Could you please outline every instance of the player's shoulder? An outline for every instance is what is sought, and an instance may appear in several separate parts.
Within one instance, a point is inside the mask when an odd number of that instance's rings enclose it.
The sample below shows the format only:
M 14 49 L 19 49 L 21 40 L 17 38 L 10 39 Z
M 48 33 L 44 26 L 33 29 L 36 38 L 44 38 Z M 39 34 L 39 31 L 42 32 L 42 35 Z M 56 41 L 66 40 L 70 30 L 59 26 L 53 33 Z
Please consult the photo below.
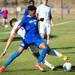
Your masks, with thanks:
M 29 19 L 30 19 L 28 15 L 26 16 L 25 16 L 22 18 L 20 23 L 23 22 L 23 23 L 27 23 Z
M 42 5 L 41 3 L 37 8 L 41 8 L 44 7 L 43 3 Z M 51 8 L 51 6 L 50 5 L 46 5 L 47 7 Z
M 28 11 L 28 8 L 24 9 L 27 11 Z
M 45 5 L 50 8 L 52 7 L 49 5 Z
M 15 24 L 12 30 L 13 30 L 18 27 L 18 26 L 21 21 L 22 20 L 18 20 Z
M 16 26 L 19 25 L 20 21 L 21 22 L 21 19 L 16 22 Z
M 22 16 L 24 17 L 20 20 L 23 21 L 21 20 L 26 20 L 27 18 L 27 16 Z
M 28 8 L 26 8 L 24 12 L 24 13 L 28 12 Z
M 27 22 L 31 17 L 28 15 L 24 17 Z

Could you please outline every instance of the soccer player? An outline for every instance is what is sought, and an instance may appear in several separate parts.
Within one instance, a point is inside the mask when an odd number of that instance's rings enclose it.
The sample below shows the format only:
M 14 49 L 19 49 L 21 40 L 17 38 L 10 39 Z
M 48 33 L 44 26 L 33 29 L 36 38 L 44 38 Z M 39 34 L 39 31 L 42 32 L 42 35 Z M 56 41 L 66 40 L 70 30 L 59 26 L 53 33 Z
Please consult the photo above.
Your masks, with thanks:
M 8 60 L 5 64 L 3 64 L 5 65 L 0 68 L 0 72 L 3 72 L 6 67 L 17 57 L 25 50 L 23 49 L 27 49 L 29 45 L 30 46 L 32 44 L 36 45 L 35 46 L 40 48 L 43 49 L 39 57 L 38 56 L 38 60 L 36 64 L 35 64 L 37 68 L 38 68 L 42 71 L 44 71 L 44 70 L 40 63 L 42 62 L 45 57 L 47 52 L 48 52 L 48 48 L 45 43 L 44 41 L 39 34 L 38 29 L 38 23 L 36 17 L 34 17 L 36 9 L 36 7 L 34 6 L 29 6 L 28 8 L 29 12 L 28 16 L 22 18 L 22 19 L 19 25 L 15 30 L 13 34 L 13 38 L 15 36 L 17 31 L 22 27 L 24 27 L 24 28 L 26 31 L 23 41 L 22 41 L 18 50 L 19 51 L 17 51 L 13 54 L 12 54 Z
M 34 0 L 30 0 L 29 2 L 29 6 L 32 6 L 33 4 L 33 7 L 35 3 Z M 24 12 L 24 16 L 27 16 L 29 12 L 27 7 Z
M 6 7 L 3 8 L 5 9 L 1 11 L 0 14 L 2 14 L 2 18 L 3 22 L 2 20 L 2 26 L 4 27 L 6 25 L 8 16 L 8 9 L 7 11 Z
M 2 58 L 2 55 L 3 57 L 6 53 L 9 47 L 12 42 L 13 38 L 14 39 L 13 35 L 14 31 L 17 27 L 21 21 L 20 19 L 18 22 L 16 18 L 14 18 L 10 20 L 10 26 L 13 27 L 12 32 L 11 30 L 11 34 L 8 40 L 5 48 L 3 52 L 0 57 Z M 34 56 L 37 58 L 38 58 L 40 54 L 39 55 L 39 51 L 38 48 L 33 45 L 30 45 L 29 49 L 33 55 Z M 25 34 L 25 30 L 22 26 L 17 32 L 17 34 L 23 38 L 24 39 Z M 49 67 L 49 69 L 50 67 L 52 71 L 54 68 L 54 66 L 48 62 L 46 62 L 48 61 L 44 59 L 42 63 Z
M 0 68 L 0 72 L 3 72 L 8 65 L 17 57 L 25 50 L 23 49 L 27 49 L 29 45 L 30 46 L 32 44 L 41 49 L 42 49 L 42 51 L 39 57 L 38 56 L 38 60 L 36 64 L 35 65 L 39 70 L 44 71 L 44 70 L 40 63 L 42 62 L 46 55 L 46 53 L 54 55 L 57 55 L 65 60 L 69 59 L 68 58 L 66 55 L 66 57 L 54 50 L 50 50 L 49 48 L 41 37 L 38 30 L 38 22 L 36 16 L 35 18 L 36 8 L 35 6 L 30 6 L 28 7 L 29 13 L 26 17 L 24 16 L 21 21 L 17 28 L 15 30 L 13 34 L 13 38 L 15 36 L 18 30 L 22 27 L 24 27 L 24 28 L 26 31 L 23 41 L 22 41 L 18 50 L 19 51 L 17 51 L 13 54 L 12 54 L 6 63 Z
M 51 25 L 52 25 L 52 28 L 54 28 L 54 24 L 52 19 L 52 15 L 51 15 L 51 7 L 49 5 L 47 5 L 48 0 L 42 0 L 42 4 L 38 6 L 36 11 L 36 16 L 40 18 L 44 18 L 44 21 L 43 21 L 42 22 L 40 21 L 40 27 L 39 27 L 40 29 L 39 29 L 40 34 L 42 36 L 43 39 L 46 33 L 47 37 L 46 37 L 46 42 L 47 42 L 47 44 L 49 44 L 50 34 L 51 33 Z M 51 23 L 51 24 L 50 24 Z

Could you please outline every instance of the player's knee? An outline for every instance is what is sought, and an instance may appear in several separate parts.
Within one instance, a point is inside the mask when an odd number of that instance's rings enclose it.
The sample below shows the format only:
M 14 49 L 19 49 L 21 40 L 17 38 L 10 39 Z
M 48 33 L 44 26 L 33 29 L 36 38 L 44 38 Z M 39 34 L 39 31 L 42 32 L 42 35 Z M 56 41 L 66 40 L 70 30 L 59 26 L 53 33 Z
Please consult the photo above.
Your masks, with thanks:
M 20 47 L 19 46 L 18 52 L 21 54 L 24 50 L 24 48 Z
M 51 49 L 49 47 L 47 53 L 49 56 L 50 54 Z
M 42 49 L 47 48 L 47 45 L 44 43 L 43 43 L 38 47 Z

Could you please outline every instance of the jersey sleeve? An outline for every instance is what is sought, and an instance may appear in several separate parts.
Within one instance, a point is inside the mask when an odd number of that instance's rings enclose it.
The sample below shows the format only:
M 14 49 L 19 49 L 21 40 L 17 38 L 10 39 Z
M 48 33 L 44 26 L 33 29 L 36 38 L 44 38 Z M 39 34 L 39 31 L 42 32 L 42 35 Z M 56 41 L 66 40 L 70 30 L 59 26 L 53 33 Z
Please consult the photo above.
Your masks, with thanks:
M 3 14 L 4 11 L 2 10 L 0 13 L 1 14 Z

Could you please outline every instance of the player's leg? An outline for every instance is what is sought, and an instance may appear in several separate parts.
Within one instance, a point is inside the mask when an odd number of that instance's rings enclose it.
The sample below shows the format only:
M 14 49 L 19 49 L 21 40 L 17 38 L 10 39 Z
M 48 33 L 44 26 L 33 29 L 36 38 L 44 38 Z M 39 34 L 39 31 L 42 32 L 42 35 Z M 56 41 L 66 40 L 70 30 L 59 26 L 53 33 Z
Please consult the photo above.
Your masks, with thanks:
M 55 69 L 54 65 L 50 63 L 45 59 L 40 63 L 42 63 L 47 66 L 52 70 L 54 70 Z
M 52 55 L 54 55 L 59 57 L 65 60 L 68 60 L 68 57 L 63 55 L 63 54 L 60 53 L 55 50 L 49 50 L 51 51 L 47 54 Z M 50 35 L 48 34 L 51 34 L 51 28 L 50 24 L 47 24 L 46 28 L 47 34 L 47 45 L 49 45 Z M 50 48 L 49 47 L 49 49 L 50 49 Z
M 5 68 L 17 57 L 22 53 L 24 49 L 20 47 L 19 47 L 18 51 L 17 51 L 13 54 L 12 54 L 8 60 L 4 65 Z
M 2 18 L 2 27 L 4 27 L 5 23 L 5 18 Z
M 35 58 L 36 56 L 37 60 L 40 55 L 39 50 L 36 46 L 32 45 L 30 45 L 29 49 L 30 51 L 33 55 Z M 42 61 L 42 65 L 43 64 L 49 67 L 50 68 L 52 69 L 50 70 L 54 69 L 54 66 L 51 64 L 45 59 Z
M 8 65 L 17 57 L 22 53 L 24 49 L 20 47 L 19 47 L 18 51 L 17 51 L 9 57 L 9 58 L 4 65 L 0 68 L 0 72 L 3 72 Z
M 7 17 L 5 20 L 5 26 L 7 23 Z
M 35 46 L 34 45 L 30 45 L 28 48 L 34 57 L 37 58 L 39 57 L 40 53 L 39 54 L 39 49 Z
M 40 23 L 39 32 L 42 38 L 44 38 L 45 30 L 45 25 L 42 23 Z
M 38 56 L 38 60 L 36 64 L 35 65 L 39 70 L 44 71 L 43 67 L 39 64 L 44 60 L 44 59 L 48 50 L 47 46 L 46 45 L 43 40 L 42 38 L 42 40 L 38 40 L 35 44 L 37 46 L 41 49 L 42 49 L 42 53 L 41 51 L 39 58 Z
M 48 48 L 44 42 L 42 42 L 39 46 L 40 49 L 42 49 L 42 51 L 38 59 L 38 62 L 40 63 L 44 60 L 44 56 L 45 58 L 47 51 L 48 53 Z
M 46 41 L 47 45 L 49 45 L 50 39 L 50 34 L 47 34 L 47 40 Z
M 57 57 L 64 59 L 62 60 L 68 61 L 68 57 L 62 54 L 55 50 L 51 49 L 48 47 L 49 48 L 48 55 L 59 56 Z
M 19 51 L 17 51 L 9 57 L 9 58 L 4 65 L 0 68 L 0 72 L 3 72 L 8 65 L 17 57 L 25 50 L 23 49 L 27 49 L 28 47 L 28 46 L 24 40 L 21 42 L 19 49 L 17 50 Z
M 46 24 L 46 28 L 47 40 L 46 41 L 48 46 L 50 43 L 50 39 L 51 29 L 50 24 Z
M 42 33 L 40 33 L 41 37 L 44 38 L 44 34 Z

